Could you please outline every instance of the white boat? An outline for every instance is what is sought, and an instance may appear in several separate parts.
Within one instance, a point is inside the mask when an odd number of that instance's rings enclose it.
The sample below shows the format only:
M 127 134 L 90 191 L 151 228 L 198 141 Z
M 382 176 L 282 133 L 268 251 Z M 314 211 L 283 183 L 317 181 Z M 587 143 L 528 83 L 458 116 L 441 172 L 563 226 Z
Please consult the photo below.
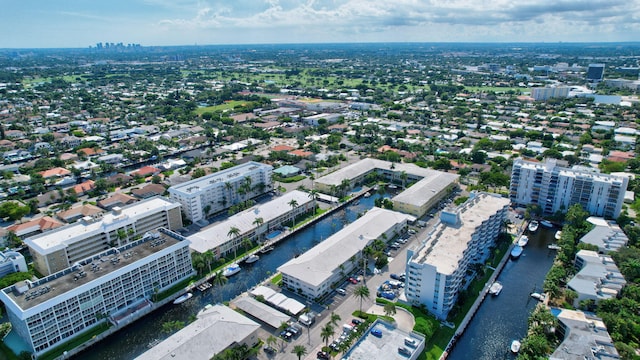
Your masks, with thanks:
M 545 220 L 541 221 L 540 220 L 540 224 L 545 227 L 550 228 L 551 228 L 555 225 L 549 221 Z
M 371 196 L 370 192 L 366 192 L 364 195 L 365 198 L 367 198 Z
M 545 299 L 545 295 L 540 293 L 534 292 L 530 294 L 531 297 L 535 299 L 540 301 L 544 301 Z
M 224 269 L 224 270 L 222 274 L 226 277 L 229 277 L 236 274 L 242 270 L 238 264 L 233 264 Z
M 500 282 L 496 281 L 491 285 L 489 289 L 489 293 L 494 296 L 498 296 L 501 291 L 503 287 L 503 286 Z
M 270 252 L 270 251 L 274 250 L 274 246 L 267 246 L 263 248 L 260 251 L 261 254 L 265 254 Z
M 510 348 L 513 353 L 518 353 L 520 349 L 521 345 L 520 341 L 517 340 L 513 340 L 511 344 Z
M 560 230 L 558 230 L 555 234 L 554 236 L 556 240 L 560 240 L 562 235 L 562 231 Z
M 517 244 L 519 245 L 517 246 L 525 247 L 528 243 L 529 240 L 527 236 L 525 235 L 521 235 L 521 236 L 518 240 Z
M 514 259 L 518 259 L 521 255 L 523 252 L 524 248 L 520 246 L 516 245 L 517 246 L 514 246 L 510 254 L 511 258 Z
M 559 245 L 554 243 L 555 244 L 550 244 L 548 245 L 548 249 L 553 250 L 559 250 L 562 248 Z
M 252 254 L 245 259 L 245 263 L 250 264 L 255 262 L 259 260 L 259 256 L 255 254 Z
M 184 302 L 192 297 L 193 295 L 193 294 L 189 292 L 177 298 L 173 301 L 173 304 L 179 304 Z
M 535 220 L 533 220 L 529 223 L 528 228 L 529 232 L 533 233 L 536 232 L 539 226 L 539 222 Z

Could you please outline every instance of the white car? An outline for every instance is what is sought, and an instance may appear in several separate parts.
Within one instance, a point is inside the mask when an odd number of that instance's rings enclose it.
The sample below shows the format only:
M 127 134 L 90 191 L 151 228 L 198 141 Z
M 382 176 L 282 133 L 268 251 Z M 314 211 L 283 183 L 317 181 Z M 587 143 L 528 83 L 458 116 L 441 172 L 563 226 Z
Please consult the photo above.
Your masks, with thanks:
M 341 288 L 339 288 L 335 291 L 339 294 L 344 296 L 345 294 L 346 296 L 346 290 Z

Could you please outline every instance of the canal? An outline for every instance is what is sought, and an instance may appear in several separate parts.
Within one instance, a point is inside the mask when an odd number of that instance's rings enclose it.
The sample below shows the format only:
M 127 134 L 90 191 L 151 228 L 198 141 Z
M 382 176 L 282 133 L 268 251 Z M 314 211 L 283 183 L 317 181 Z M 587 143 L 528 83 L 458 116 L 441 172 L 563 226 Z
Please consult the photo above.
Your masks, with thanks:
M 553 243 L 556 229 L 548 229 L 541 226 L 534 235 L 529 235 L 529 242 L 520 258 L 508 261 L 498 279 L 503 285 L 503 289 L 497 297 L 488 296 L 482 304 L 464 333 L 457 342 L 447 359 L 454 360 L 472 359 L 481 360 L 512 359 L 516 356 L 510 352 L 510 345 L 513 339 L 522 339 L 526 334 L 528 317 L 538 302 L 529 296 L 533 292 L 541 292 L 544 279 L 553 262 L 555 251 L 549 250 L 546 245 Z
M 260 254 L 260 260 L 250 265 L 242 264 L 242 271 L 228 279 L 228 283 L 221 287 L 214 287 L 204 292 L 194 291 L 194 296 L 189 300 L 179 305 L 169 304 L 142 318 L 83 352 L 77 355 L 76 359 L 104 360 L 132 359 L 146 351 L 149 343 L 162 340 L 170 335 L 162 332 L 162 324 L 171 321 L 179 321 L 188 322 L 207 304 L 217 303 L 230 300 L 261 282 L 271 275 L 275 273 L 277 268 L 293 257 L 304 252 L 343 228 L 347 224 L 356 220 L 359 214 L 373 207 L 375 199 L 381 195 L 375 194 L 367 198 L 360 198 L 357 205 L 349 205 L 304 230 L 296 233 L 279 243 L 272 252 L 265 254 Z

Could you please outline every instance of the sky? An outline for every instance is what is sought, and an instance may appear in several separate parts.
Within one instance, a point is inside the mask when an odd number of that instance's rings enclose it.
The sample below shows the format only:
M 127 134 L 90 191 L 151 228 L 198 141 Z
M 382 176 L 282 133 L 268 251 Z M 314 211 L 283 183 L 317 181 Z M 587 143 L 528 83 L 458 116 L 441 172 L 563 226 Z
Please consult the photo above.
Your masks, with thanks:
M 287 43 L 388 42 L 603 42 L 640 41 L 640 0 L 309 0 L 305 1 L 289 0 L 3 0 L 0 15 L 0 48 L 53 48 L 62 47 L 85 48 L 100 42 L 137 43 L 143 46 Z

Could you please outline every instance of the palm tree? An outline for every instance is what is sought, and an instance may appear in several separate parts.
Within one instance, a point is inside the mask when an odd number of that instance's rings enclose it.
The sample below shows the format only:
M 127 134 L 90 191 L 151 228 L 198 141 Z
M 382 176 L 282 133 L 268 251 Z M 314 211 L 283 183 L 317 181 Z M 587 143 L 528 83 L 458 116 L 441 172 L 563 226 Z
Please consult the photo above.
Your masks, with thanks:
M 220 270 L 216 272 L 215 276 L 212 281 L 212 285 L 222 287 L 227 283 L 228 279 L 227 277 L 223 275 L 223 272 L 224 271 Z M 218 291 L 218 292 L 221 296 L 222 298 L 222 291 Z
M 203 260 L 208 268 L 208 271 L 211 272 L 211 264 L 215 258 L 215 256 L 211 250 L 208 250 L 202 254 L 202 256 Z
M 274 346 L 277 342 L 277 338 L 275 336 L 271 335 L 265 340 L 265 341 L 267 345 L 268 346 L 272 348 L 274 347 Z
M 292 199 L 288 204 L 291 206 L 292 210 L 292 216 L 293 226 L 291 227 L 295 227 L 295 210 L 298 206 L 299 205 L 298 202 L 294 199 Z
M 325 347 L 328 347 L 328 342 L 329 338 L 333 337 L 335 330 L 331 323 L 327 323 L 321 330 L 321 331 L 320 335 L 322 340 L 325 341 Z
M 341 319 L 340 315 L 336 314 L 337 313 L 332 312 L 330 316 L 330 318 L 329 323 L 333 325 L 333 326 L 337 326 L 338 323 Z
M 232 241 L 232 245 L 234 250 L 234 261 L 236 256 L 236 252 L 237 246 L 235 241 L 234 241 L 240 234 L 240 229 L 239 229 L 236 227 L 232 226 L 228 232 L 227 235 Z
M 384 313 L 388 316 L 392 316 L 396 314 L 396 307 L 394 303 L 390 302 L 389 302 L 384 305 Z
M 245 250 L 245 254 L 251 247 L 252 245 L 251 239 L 250 241 L 247 237 L 243 238 L 243 239 L 241 244 Z
M 364 285 L 359 285 L 361 286 L 356 287 L 354 291 L 355 296 L 360 298 L 360 313 L 362 313 L 362 303 L 364 298 L 369 298 L 370 296 L 370 292 L 368 287 Z
M 316 190 L 312 188 L 309 192 L 309 198 L 313 199 L 314 201 L 313 214 L 315 217 L 316 211 L 316 202 L 319 196 L 319 192 Z
M 224 183 L 225 187 L 227 190 L 229 194 L 229 198 L 232 203 L 233 203 L 232 198 L 233 191 L 232 193 L 233 185 L 231 183 L 227 182 Z
M 404 171 L 402 171 L 400 175 L 400 179 L 402 180 L 402 187 L 404 188 L 406 185 L 406 181 L 408 177 L 407 173 Z
M 297 345 L 292 349 L 291 353 L 295 354 L 298 358 L 298 360 L 300 360 L 302 357 L 303 356 L 307 354 L 307 350 L 305 346 L 301 345 Z
M 195 252 L 194 252 L 192 256 L 192 262 L 198 273 L 198 274 L 202 274 L 204 269 L 206 265 L 203 255 L 199 253 Z
M 256 231 L 256 241 L 259 242 L 261 241 L 261 237 L 262 233 L 258 234 L 258 230 L 264 223 L 264 219 L 261 217 L 256 217 L 252 223 L 256 228 L 255 233 Z

